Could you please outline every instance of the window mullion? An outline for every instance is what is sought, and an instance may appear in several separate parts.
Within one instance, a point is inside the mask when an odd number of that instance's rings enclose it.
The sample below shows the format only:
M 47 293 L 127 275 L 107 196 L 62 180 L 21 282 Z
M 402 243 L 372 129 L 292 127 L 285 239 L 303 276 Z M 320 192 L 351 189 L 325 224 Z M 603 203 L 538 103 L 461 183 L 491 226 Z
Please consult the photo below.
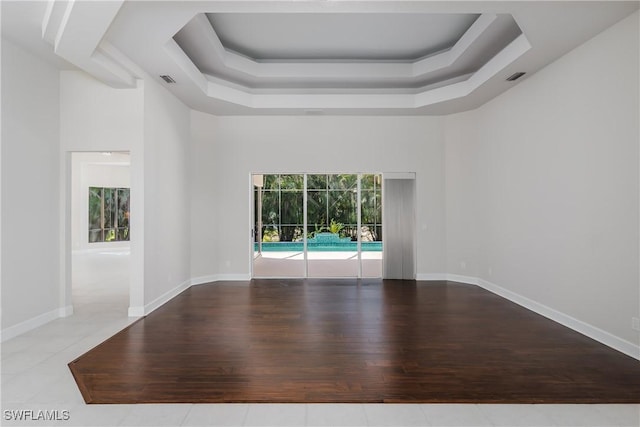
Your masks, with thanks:
M 105 208 L 104 204 L 105 201 L 104 188 L 101 188 L 101 219 L 100 223 L 101 233 L 101 241 L 104 242 L 105 240 L 105 231 L 104 233 L 105 227 Z

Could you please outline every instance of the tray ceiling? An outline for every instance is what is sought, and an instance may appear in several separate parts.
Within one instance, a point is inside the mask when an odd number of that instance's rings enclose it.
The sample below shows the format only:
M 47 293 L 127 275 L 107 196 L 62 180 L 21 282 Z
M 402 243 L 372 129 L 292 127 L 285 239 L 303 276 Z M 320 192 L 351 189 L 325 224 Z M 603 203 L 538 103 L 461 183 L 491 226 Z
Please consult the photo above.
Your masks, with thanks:
M 362 88 L 409 94 L 420 93 L 435 85 L 440 87 L 466 80 L 523 33 L 510 15 L 436 14 L 269 14 L 210 14 L 196 16 L 173 37 L 176 43 L 200 72 L 212 81 L 239 85 L 246 91 L 261 89 L 302 89 L 326 89 L 354 93 Z
M 206 16 L 221 42 L 227 49 L 258 61 L 340 60 L 345 61 L 402 61 L 411 62 L 452 47 L 480 15 L 478 14 L 371 14 L 363 13 L 341 14 L 333 13 L 311 14 L 279 13 L 267 14 L 245 13 L 211 13 Z
M 63 68 L 78 67 L 113 87 L 135 87 L 139 79 L 152 77 L 191 108 L 218 115 L 257 114 L 355 114 L 404 115 L 447 114 L 476 108 L 522 81 L 546 65 L 638 9 L 639 2 L 594 1 L 588 2 L 562 1 L 549 2 L 521 1 L 490 2 L 476 1 L 241 1 L 76 1 L 52 0 L 44 2 L 2 2 L 2 34 L 6 37 Z M 517 71 L 527 74 L 516 82 L 505 80 Z M 159 76 L 170 76 L 176 83 L 166 83 Z

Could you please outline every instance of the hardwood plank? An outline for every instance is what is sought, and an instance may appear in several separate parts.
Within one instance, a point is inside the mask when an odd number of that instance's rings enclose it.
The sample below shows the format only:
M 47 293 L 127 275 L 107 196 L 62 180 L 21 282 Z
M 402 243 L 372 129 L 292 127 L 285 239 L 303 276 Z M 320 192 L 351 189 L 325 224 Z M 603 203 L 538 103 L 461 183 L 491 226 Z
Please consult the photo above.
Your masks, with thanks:
M 451 282 L 413 282 L 407 281 L 294 279 L 290 280 L 255 280 L 248 282 L 221 282 L 193 287 L 69 364 L 86 403 L 352 402 L 569 403 L 640 403 L 640 362 L 480 288 Z

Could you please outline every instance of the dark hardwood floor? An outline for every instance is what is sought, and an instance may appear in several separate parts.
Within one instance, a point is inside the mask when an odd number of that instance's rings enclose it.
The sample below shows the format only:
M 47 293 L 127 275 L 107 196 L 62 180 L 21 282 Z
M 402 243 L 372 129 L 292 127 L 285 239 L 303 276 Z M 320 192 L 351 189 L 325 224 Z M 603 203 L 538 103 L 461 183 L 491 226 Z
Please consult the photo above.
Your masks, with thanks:
M 215 284 L 195 286 L 69 364 L 86 403 L 253 402 L 337 402 L 612 403 L 640 403 L 640 362 L 478 287 L 450 282 L 425 282 L 362 280 L 256 280 L 249 282 L 219 282 Z

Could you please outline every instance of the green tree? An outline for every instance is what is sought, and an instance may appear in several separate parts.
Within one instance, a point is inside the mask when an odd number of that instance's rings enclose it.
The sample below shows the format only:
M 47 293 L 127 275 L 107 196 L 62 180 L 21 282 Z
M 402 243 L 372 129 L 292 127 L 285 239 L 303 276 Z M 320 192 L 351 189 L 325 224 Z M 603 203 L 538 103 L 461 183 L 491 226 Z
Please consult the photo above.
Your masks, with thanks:
M 357 198 L 358 174 L 307 174 L 307 217 L 308 227 L 307 232 L 309 237 L 321 230 L 329 230 L 337 224 L 341 224 L 339 233 L 344 236 L 349 236 L 355 239 L 357 235 Z M 268 229 L 270 234 L 277 230 L 279 241 L 291 241 L 300 240 L 300 235 L 304 222 L 303 196 L 304 186 L 304 174 L 272 174 L 264 176 L 264 186 L 256 191 L 262 191 L 262 235 L 265 236 Z M 361 224 L 367 227 L 378 241 L 381 237 L 381 196 L 381 175 L 363 174 L 361 181 Z

